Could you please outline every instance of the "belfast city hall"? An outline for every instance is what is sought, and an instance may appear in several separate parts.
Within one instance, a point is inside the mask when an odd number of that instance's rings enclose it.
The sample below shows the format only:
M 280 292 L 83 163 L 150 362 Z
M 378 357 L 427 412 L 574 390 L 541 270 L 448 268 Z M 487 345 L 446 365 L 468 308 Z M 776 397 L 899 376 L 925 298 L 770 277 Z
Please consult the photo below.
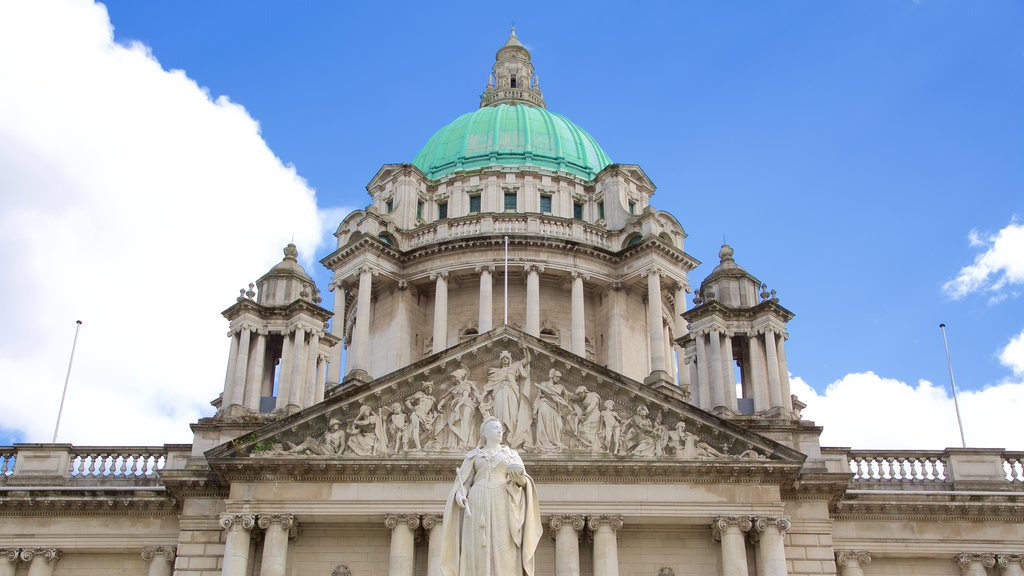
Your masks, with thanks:
M 145 447 L 23 444 L 0 448 L 0 576 L 88 575 L 213 576 L 571 576 L 1024 575 L 1024 452 L 956 447 L 941 451 L 859 450 L 819 445 L 824 423 L 801 418 L 802 403 L 790 391 L 787 325 L 794 315 L 774 291 L 742 266 L 742 247 L 721 246 L 717 262 L 701 263 L 686 252 L 684 225 L 651 203 L 656 187 L 639 165 L 615 163 L 585 130 L 547 107 L 530 55 L 513 31 L 497 55 L 478 107 L 436 131 L 412 160 L 380 167 L 367 186 L 370 203 L 337 223 L 335 249 L 320 257 L 332 281 L 318 287 L 289 244 L 281 261 L 238 295 L 224 294 L 229 345 L 222 395 L 212 401 L 217 413 L 191 424 L 193 443 Z

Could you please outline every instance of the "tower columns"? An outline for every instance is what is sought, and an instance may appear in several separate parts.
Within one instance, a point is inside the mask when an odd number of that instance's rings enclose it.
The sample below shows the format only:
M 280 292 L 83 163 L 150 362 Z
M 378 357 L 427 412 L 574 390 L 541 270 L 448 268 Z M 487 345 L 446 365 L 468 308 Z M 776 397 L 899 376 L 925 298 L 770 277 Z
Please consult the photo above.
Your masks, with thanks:
M 291 344 L 292 348 L 290 377 L 286 405 L 290 411 L 294 405 L 295 409 L 300 408 L 302 402 L 304 383 L 304 377 L 306 369 L 306 361 L 307 349 L 305 341 L 306 329 L 301 325 L 296 325 L 294 333 L 293 340 Z
M 303 387 L 302 408 L 310 407 L 316 402 L 317 386 L 317 368 L 319 356 L 319 346 L 320 336 L 318 332 L 314 331 L 310 333 L 310 340 L 307 351 L 304 383 Z M 321 391 L 321 400 L 322 398 L 322 389 Z
M 621 373 L 624 367 L 623 359 L 622 340 L 623 292 L 623 286 L 618 282 L 612 284 L 608 293 L 608 302 L 607 353 L 607 366 L 611 370 Z
M 688 323 L 682 316 L 686 311 L 686 303 L 685 299 L 686 291 L 685 287 L 682 283 L 678 283 L 673 286 L 674 316 L 674 335 L 676 342 L 688 333 Z M 689 389 L 692 383 L 689 369 L 685 361 L 685 352 L 683 348 L 673 342 L 673 348 L 676 352 L 677 372 L 677 383 L 681 388 Z
M 723 331 L 722 336 L 722 349 L 721 353 L 722 357 L 723 393 L 726 408 L 736 411 L 737 407 L 737 399 L 735 373 L 732 343 L 732 339 L 729 333 Z
M 782 403 L 781 406 L 791 413 L 793 409 L 792 401 L 785 350 L 786 333 L 778 333 L 777 348 L 780 386 Z
M 526 319 L 525 332 L 538 338 L 540 334 L 540 316 L 539 293 L 539 273 L 543 271 L 543 267 L 535 265 L 530 265 L 525 268 L 527 273 L 526 280 L 527 287 L 526 296 Z
M 771 328 L 766 328 L 763 335 L 766 349 L 767 367 L 768 385 L 771 407 L 783 406 L 781 382 L 779 376 L 780 372 L 775 333 Z
M 479 294 L 479 308 L 478 333 L 483 333 L 493 329 L 493 282 L 492 273 L 495 267 L 491 266 L 480 266 L 475 269 L 479 274 L 480 279 Z
M 344 346 L 345 316 L 346 310 L 346 300 L 347 292 L 345 288 L 339 284 L 334 284 L 333 289 L 334 293 L 333 316 L 331 323 L 331 334 L 336 336 L 341 340 L 332 353 L 330 360 L 328 379 L 333 383 L 339 383 L 341 378 L 342 366 L 342 357 Z
M 744 373 L 750 380 L 754 404 L 754 412 L 760 412 L 766 410 L 770 407 L 769 402 L 769 394 L 767 384 L 765 380 L 765 356 L 757 334 L 749 334 L 747 337 L 748 349 L 749 367 Z
M 357 299 L 356 319 L 352 346 L 350 347 L 351 365 L 350 374 L 357 375 L 364 377 L 368 376 L 369 362 L 369 329 L 373 270 L 368 264 L 359 268 L 359 281 Z
M 707 409 L 712 409 L 718 406 L 725 406 L 725 401 L 722 368 L 722 351 L 721 332 L 716 328 L 712 328 L 709 335 L 711 352 L 710 357 L 708 362 L 710 375 L 710 402 Z
M 650 379 L 667 379 L 666 363 L 664 347 L 662 340 L 664 334 L 662 328 L 661 271 L 656 267 L 652 267 L 641 274 L 647 278 L 647 288 L 648 296 L 647 317 L 649 344 L 650 366 L 651 370 Z
M 710 376 L 708 364 L 708 354 L 706 342 L 708 336 L 703 332 L 698 332 L 695 334 L 696 350 L 696 356 L 695 360 L 698 384 L 698 395 L 699 407 L 705 410 L 711 410 Z
M 448 333 L 448 272 L 439 272 L 430 275 L 430 278 L 435 281 L 434 316 L 433 323 L 433 340 L 432 353 L 436 353 L 444 350 L 448 347 L 447 343 Z
M 251 342 L 251 327 L 243 324 L 240 329 L 238 340 L 238 346 L 232 384 L 230 389 L 231 393 L 229 397 L 222 407 L 228 411 L 233 406 L 239 406 L 243 404 L 247 378 L 248 375 L 247 370 L 249 363 L 249 354 Z
M 570 274 L 572 279 L 571 300 L 571 351 L 575 354 L 582 357 L 586 357 L 585 331 L 584 286 L 584 274 L 575 271 Z

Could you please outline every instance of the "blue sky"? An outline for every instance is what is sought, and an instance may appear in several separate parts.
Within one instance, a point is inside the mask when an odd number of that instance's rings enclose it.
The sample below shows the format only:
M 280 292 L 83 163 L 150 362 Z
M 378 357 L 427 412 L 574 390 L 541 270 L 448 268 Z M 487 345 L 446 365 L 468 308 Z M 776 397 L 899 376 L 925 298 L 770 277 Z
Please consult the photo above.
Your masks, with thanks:
M 1011 273 L 1000 287 L 990 282 L 955 299 L 943 286 L 991 246 L 985 239 L 1020 224 L 1024 207 L 1024 4 L 1010 1 L 679 2 L 675 3 L 521 2 L 501 6 L 477 3 L 171 2 L 106 2 L 118 43 L 142 42 L 165 70 L 180 69 L 212 96 L 227 96 L 256 120 L 268 148 L 309 183 L 321 209 L 365 206 L 365 185 L 383 163 L 409 162 L 433 132 L 476 106 L 495 54 L 513 22 L 533 56 L 549 108 L 568 117 L 592 134 L 614 161 L 641 165 L 658 187 L 653 204 L 676 215 L 688 232 L 686 251 L 705 263 L 690 278 L 695 285 L 714 268 L 723 235 L 735 249 L 737 261 L 779 293 L 781 303 L 795 312 L 787 348 L 790 370 L 819 392 L 848 375 L 869 372 L 914 386 L 922 379 L 948 387 L 939 321 L 947 323 L 958 385 L 964 391 L 1024 380 L 1000 354 L 1024 329 L 1021 284 Z M 315 274 L 324 286 L 327 277 L 317 264 Z

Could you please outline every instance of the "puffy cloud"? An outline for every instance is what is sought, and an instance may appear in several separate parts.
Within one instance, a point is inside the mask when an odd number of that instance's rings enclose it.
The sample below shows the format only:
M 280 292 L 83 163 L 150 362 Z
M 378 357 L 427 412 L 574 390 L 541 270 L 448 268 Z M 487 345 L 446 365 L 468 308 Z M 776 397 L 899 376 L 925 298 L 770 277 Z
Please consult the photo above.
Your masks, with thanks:
M 808 405 L 803 416 L 825 427 L 820 440 L 823 446 L 845 446 L 864 449 L 941 449 L 961 446 L 953 399 L 946 388 L 921 379 L 915 386 L 895 379 L 882 377 L 872 372 L 849 374 L 828 385 L 823 393 L 819 393 L 799 377 L 791 378 L 792 392 Z M 958 398 L 968 446 L 1019 449 L 1024 448 L 1024 436 L 1006 434 L 1024 409 L 1024 382 L 1005 382 L 976 391 L 959 391 Z
M 999 356 L 1001 363 L 1009 368 L 1018 376 L 1024 376 L 1024 330 L 1021 333 L 1012 338 L 1008 344 L 1004 347 Z
M 977 255 L 973 264 L 963 267 L 955 278 L 945 283 L 943 289 L 946 294 L 955 299 L 961 299 L 969 294 L 981 291 L 991 293 L 989 303 L 996 303 L 1010 296 L 1016 296 L 1018 292 L 1010 292 L 1009 286 L 1024 284 L 1024 225 L 1015 220 L 994 235 L 984 235 L 974 230 L 969 233 L 968 240 L 972 247 L 984 248 L 984 252 Z
M 144 45 L 115 43 L 105 7 L 83 0 L 28 0 L 0 4 L 0 258 L 5 271 L 0 288 L 0 363 L 5 399 L 0 405 L 0 425 L 26 441 L 50 441 L 77 318 L 84 320 L 59 439 L 80 444 L 189 442 L 192 436 L 187 424 L 212 411 L 209 403 L 222 389 L 228 346 L 225 321 L 218 313 L 234 302 L 239 287 L 255 279 L 281 258 L 281 249 L 293 235 L 308 266 L 326 227 L 313 191 L 291 166 L 283 165 L 261 137 L 258 124 L 243 107 L 222 96 L 214 98 L 179 70 L 166 71 Z

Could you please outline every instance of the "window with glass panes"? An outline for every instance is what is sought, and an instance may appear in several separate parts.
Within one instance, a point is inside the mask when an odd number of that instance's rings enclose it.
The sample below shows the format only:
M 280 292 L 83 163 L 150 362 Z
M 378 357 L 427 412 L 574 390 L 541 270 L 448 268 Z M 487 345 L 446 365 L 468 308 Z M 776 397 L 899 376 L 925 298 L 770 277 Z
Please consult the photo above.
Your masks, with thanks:
M 504 211 L 513 211 L 517 210 L 517 193 L 513 192 L 506 192 L 504 195 Z
M 481 197 L 478 193 L 473 195 L 469 196 L 469 213 L 479 213 L 481 210 Z
M 577 220 L 583 220 L 583 204 L 578 202 L 573 204 L 573 218 Z
M 540 212 L 545 213 L 552 213 L 552 196 L 548 194 L 542 194 L 540 197 Z
M 448 202 L 443 202 L 438 204 L 438 219 L 446 219 L 448 216 Z

